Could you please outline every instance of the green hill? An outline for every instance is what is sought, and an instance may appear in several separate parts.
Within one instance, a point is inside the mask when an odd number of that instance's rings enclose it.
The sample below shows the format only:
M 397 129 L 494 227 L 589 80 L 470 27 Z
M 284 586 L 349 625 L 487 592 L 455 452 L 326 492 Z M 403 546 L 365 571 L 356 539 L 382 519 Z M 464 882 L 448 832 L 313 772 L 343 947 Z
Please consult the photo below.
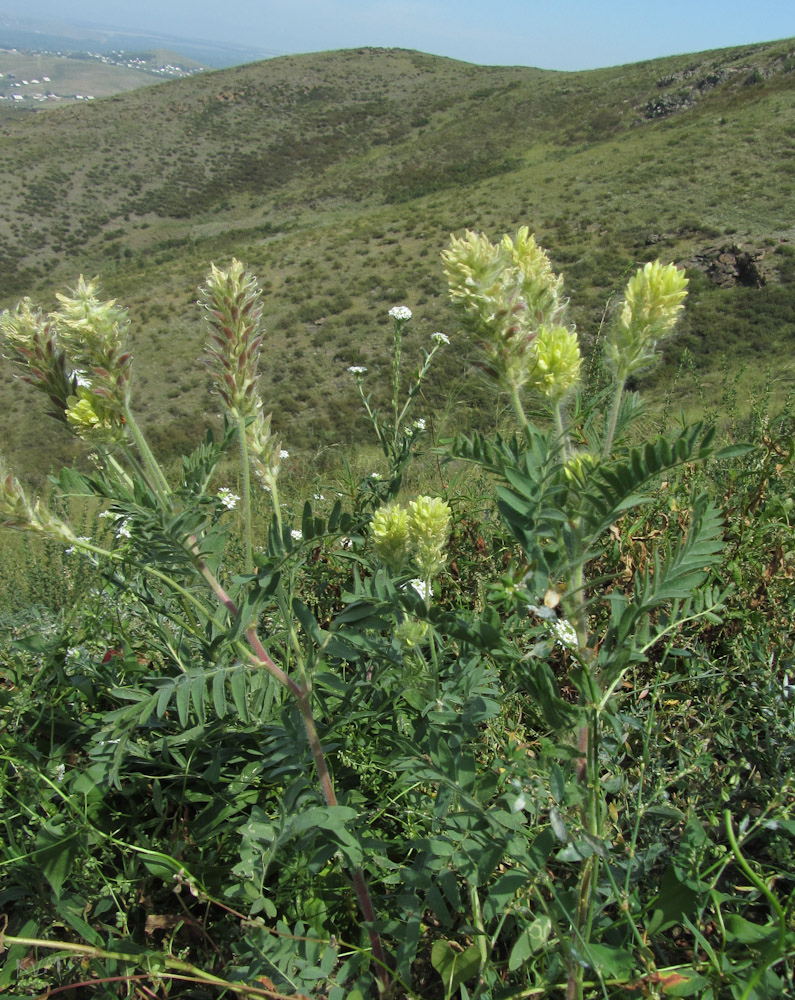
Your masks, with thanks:
M 456 333 L 437 256 L 451 232 L 471 227 L 496 235 L 527 223 L 564 273 L 574 318 L 586 342 L 596 333 L 607 302 L 634 266 L 654 257 L 693 264 L 689 313 L 656 380 L 668 385 L 685 346 L 695 359 L 701 387 L 715 393 L 722 366 L 752 361 L 755 373 L 791 354 L 795 316 L 795 71 L 795 41 L 789 40 L 577 73 L 477 66 L 403 50 L 364 49 L 275 59 L 197 76 L 39 115 L 26 115 L 0 124 L 4 193 L 0 218 L 0 294 L 3 306 L 26 294 L 51 308 L 55 291 L 82 273 L 101 276 L 103 290 L 131 307 L 137 374 L 136 406 L 165 449 L 178 447 L 218 410 L 198 358 L 206 338 L 194 300 L 210 261 L 241 257 L 259 274 L 265 288 L 272 363 L 263 376 L 263 392 L 289 447 L 323 448 L 358 434 L 356 398 L 345 369 L 351 363 L 387 364 L 388 307 L 405 302 L 416 312 L 410 329 L 418 346 L 436 329 Z M 12 462 L 43 439 L 30 401 L 4 369 L 0 386 L 0 433 Z M 460 353 L 452 351 L 430 390 L 456 408 L 494 412 Z M 55 434 L 38 455 L 41 466 L 70 455 L 71 443 Z

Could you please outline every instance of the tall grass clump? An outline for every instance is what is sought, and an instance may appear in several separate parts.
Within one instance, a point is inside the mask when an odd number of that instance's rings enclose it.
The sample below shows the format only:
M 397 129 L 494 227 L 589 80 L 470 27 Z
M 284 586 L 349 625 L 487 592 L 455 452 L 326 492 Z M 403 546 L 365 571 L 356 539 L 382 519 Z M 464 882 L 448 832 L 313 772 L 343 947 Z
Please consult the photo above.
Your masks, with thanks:
M 748 427 L 748 442 L 718 446 L 713 426 L 685 423 L 638 445 L 635 424 L 644 407 L 627 383 L 653 366 L 683 307 L 688 279 L 672 265 L 650 262 L 630 277 L 586 386 L 579 337 L 568 319 L 563 280 L 527 228 L 494 244 L 477 232 L 451 238 L 442 260 L 461 329 L 438 334 L 410 379 L 402 356 L 407 307 L 392 307 L 391 399 L 382 412 L 371 401 L 362 365 L 349 368 L 388 472 L 329 486 L 293 514 L 279 498 L 284 459 L 279 416 L 260 395 L 259 370 L 268 347 L 264 305 L 258 280 L 239 262 L 212 268 L 200 295 L 209 336 L 205 360 L 225 413 L 223 431 L 206 435 L 173 473 L 164 472 L 135 417 L 126 312 L 83 278 L 49 315 L 25 300 L 0 319 L 8 356 L 21 377 L 49 398 L 53 418 L 92 447 L 92 473 L 63 469 L 52 488 L 70 504 L 54 509 L 3 465 L 0 477 L 0 521 L 7 528 L 42 538 L 89 568 L 91 584 L 54 632 L 21 614 L 3 638 L 1 785 L 4 797 L 0 945 L 6 952 L 0 985 L 27 993 L 88 989 L 96 996 L 367 996 L 470 998 L 683 996 L 761 998 L 793 990 L 792 782 L 785 768 L 795 732 L 790 700 L 792 620 L 785 611 L 792 573 L 792 410 Z M 508 398 L 514 420 L 511 434 L 468 433 L 440 443 L 413 409 L 436 355 L 449 347 L 469 354 L 491 392 Z M 448 471 L 437 494 L 405 495 L 406 469 L 428 444 Z M 237 455 L 240 496 L 219 479 L 220 463 Z M 474 469 L 467 494 L 446 487 L 466 467 Z M 65 511 L 84 503 L 80 531 Z M 761 573 L 776 602 L 753 589 Z M 734 760 L 739 730 L 748 749 Z M 754 688 L 737 686 L 741 668 Z

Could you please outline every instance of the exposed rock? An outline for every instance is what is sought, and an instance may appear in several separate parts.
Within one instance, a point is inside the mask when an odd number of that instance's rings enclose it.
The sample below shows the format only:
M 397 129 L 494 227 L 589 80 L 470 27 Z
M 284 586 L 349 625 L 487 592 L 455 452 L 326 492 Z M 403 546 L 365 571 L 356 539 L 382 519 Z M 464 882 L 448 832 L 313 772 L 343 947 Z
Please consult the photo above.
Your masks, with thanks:
M 762 249 L 734 244 L 728 244 L 720 247 L 708 247 L 698 252 L 687 262 L 687 266 L 701 269 L 712 282 L 720 287 L 732 287 L 736 285 L 751 287 L 762 287 L 775 276 L 775 267 L 767 258 L 769 253 Z

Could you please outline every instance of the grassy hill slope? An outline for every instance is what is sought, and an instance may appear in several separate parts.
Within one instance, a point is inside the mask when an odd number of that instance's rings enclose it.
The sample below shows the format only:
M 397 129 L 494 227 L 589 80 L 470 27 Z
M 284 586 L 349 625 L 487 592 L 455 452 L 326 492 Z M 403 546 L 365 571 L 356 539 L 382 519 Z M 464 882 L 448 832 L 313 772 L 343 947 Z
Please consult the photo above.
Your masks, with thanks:
M 262 384 L 287 445 L 318 449 L 356 437 L 358 408 L 346 366 L 363 362 L 374 371 L 388 362 L 387 308 L 402 301 L 416 311 L 411 334 L 418 346 L 436 329 L 456 333 L 437 258 L 450 233 L 470 226 L 497 235 L 528 223 L 565 275 L 574 318 L 586 340 L 594 336 L 608 300 L 635 265 L 653 257 L 695 263 L 687 321 L 657 380 L 669 382 L 685 345 L 696 360 L 702 386 L 716 385 L 722 364 L 753 360 L 756 371 L 791 348 L 795 313 L 795 143 L 795 42 L 790 40 L 579 73 L 471 65 L 409 51 L 367 49 L 275 59 L 165 84 L 0 125 L 4 194 L 0 216 L 0 295 L 5 306 L 26 293 L 50 308 L 54 290 L 84 274 L 101 274 L 103 290 L 130 305 L 137 370 L 137 405 L 165 448 L 176 448 L 217 410 L 204 373 L 196 363 L 206 337 L 194 302 L 209 261 L 239 256 L 260 274 L 267 294 L 266 318 L 272 360 Z M 0 383 L 0 428 L 11 460 L 42 440 L 34 410 L 4 369 Z M 494 412 L 459 352 L 451 351 L 431 387 L 441 408 Z M 40 467 L 70 454 L 67 438 L 56 438 L 37 452 Z

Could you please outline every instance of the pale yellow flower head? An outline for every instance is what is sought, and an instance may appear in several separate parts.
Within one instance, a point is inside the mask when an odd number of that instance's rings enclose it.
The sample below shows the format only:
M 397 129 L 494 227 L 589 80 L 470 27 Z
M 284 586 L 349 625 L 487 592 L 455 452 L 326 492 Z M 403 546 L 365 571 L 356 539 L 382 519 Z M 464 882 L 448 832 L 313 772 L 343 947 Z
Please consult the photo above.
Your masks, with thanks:
M 48 413 L 63 423 L 66 419 L 67 399 L 75 390 L 75 378 L 68 364 L 54 325 L 39 309 L 34 309 L 30 299 L 24 298 L 14 309 L 0 313 L 0 332 L 5 338 L 10 359 L 17 365 L 19 379 L 44 393 L 55 408 Z
M 684 306 L 688 281 L 683 270 L 679 270 L 673 264 L 663 265 L 656 261 L 645 264 L 627 283 L 623 304 L 609 334 L 605 348 L 607 360 L 620 380 L 639 370 L 650 366 L 657 360 L 656 347 L 658 342 L 671 332 Z
M 88 388 L 78 386 L 77 395 L 71 395 L 67 398 L 66 421 L 79 437 L 89 442 L 116 443 L 124 437 L 124 424 L 120 410 L 115 401 L 94 393 Z
M 80 436 L 88 439 L 112 441 L 121 438 L 124 427 L 124 411 L 129 394 L 131 355 L 125 348 L 129 322 L 126 311 L 113 300 L 102 301 L 97 296 L 97 280 L 87 281 L 81 275 L 70 295 L 57 293 L 61 308 L 49 317 L 72 365 L 83 381 L 68 398 L 67 421 Z
M 440 498 L 425 496 L 421 496 L 409 503 L 407 523 L 413 559 L 423 579 L 428 579 L 438 573 L 444 566 L 446 559 L 444 552 L 449 537 L 451 517 L 450 506 Z
M 406 652 L 413 652 L 427 644 L 430 631 L 430 627 L 427 622 L 420 621 L 416 619 L 404 617 L 395 628 L 393 635 L 395 639 Z
M 375 554 L 393 571 L 398 572 L 406 567 L 410 553 L 410 543 L 407 512 L 395 501 L 379 508 L 373 516 L 371 527 Z
M 568 481 L 574 486 L 583 487 L 585 484 L 589 475 L 596 467 L 598 463 L 598 459 L 592 454 L 586 451 L 579 451 L 571 455 L 566 462 L 563 471 Z
M 532 365 L 529 371 L 529 385 L 537 392 L 554 402 L 558 402 L 571 392 L 579 380 L 582 360 L 576 331 L 560 326 L 548 327 L 542 326 L 532 345 Z
M 372 535 L 376 555 L 392 570 L 398 572 L 412 567 L 418 571 L 421 580 L 425 581 L 440 572 L 446 561 L 444 550 L 447 544 L 450 530 L 451 511 L 447 503 L 439 498 L 421 496 L 409 503 L 407 509 L 400 506 L 397 501 L 384 505 L 375 512 L 372 523 Z
M 557 326 L 567 306 L 562 294 L 562 277 L 555 274 L 545 251 L 537 243 L 527 227 L 521 227 L 514 238 L 505 234 L 499 244 L 492 244 L 484 235 L 467 231 L 461 239 L 451 235 L 450 246 L 442 255 L 451 298 L 462 307 L 478 346 L 485 356 L 481 369 L 504 388 L 516 389 L 528 382 L 531 346 L 541 326 Z

